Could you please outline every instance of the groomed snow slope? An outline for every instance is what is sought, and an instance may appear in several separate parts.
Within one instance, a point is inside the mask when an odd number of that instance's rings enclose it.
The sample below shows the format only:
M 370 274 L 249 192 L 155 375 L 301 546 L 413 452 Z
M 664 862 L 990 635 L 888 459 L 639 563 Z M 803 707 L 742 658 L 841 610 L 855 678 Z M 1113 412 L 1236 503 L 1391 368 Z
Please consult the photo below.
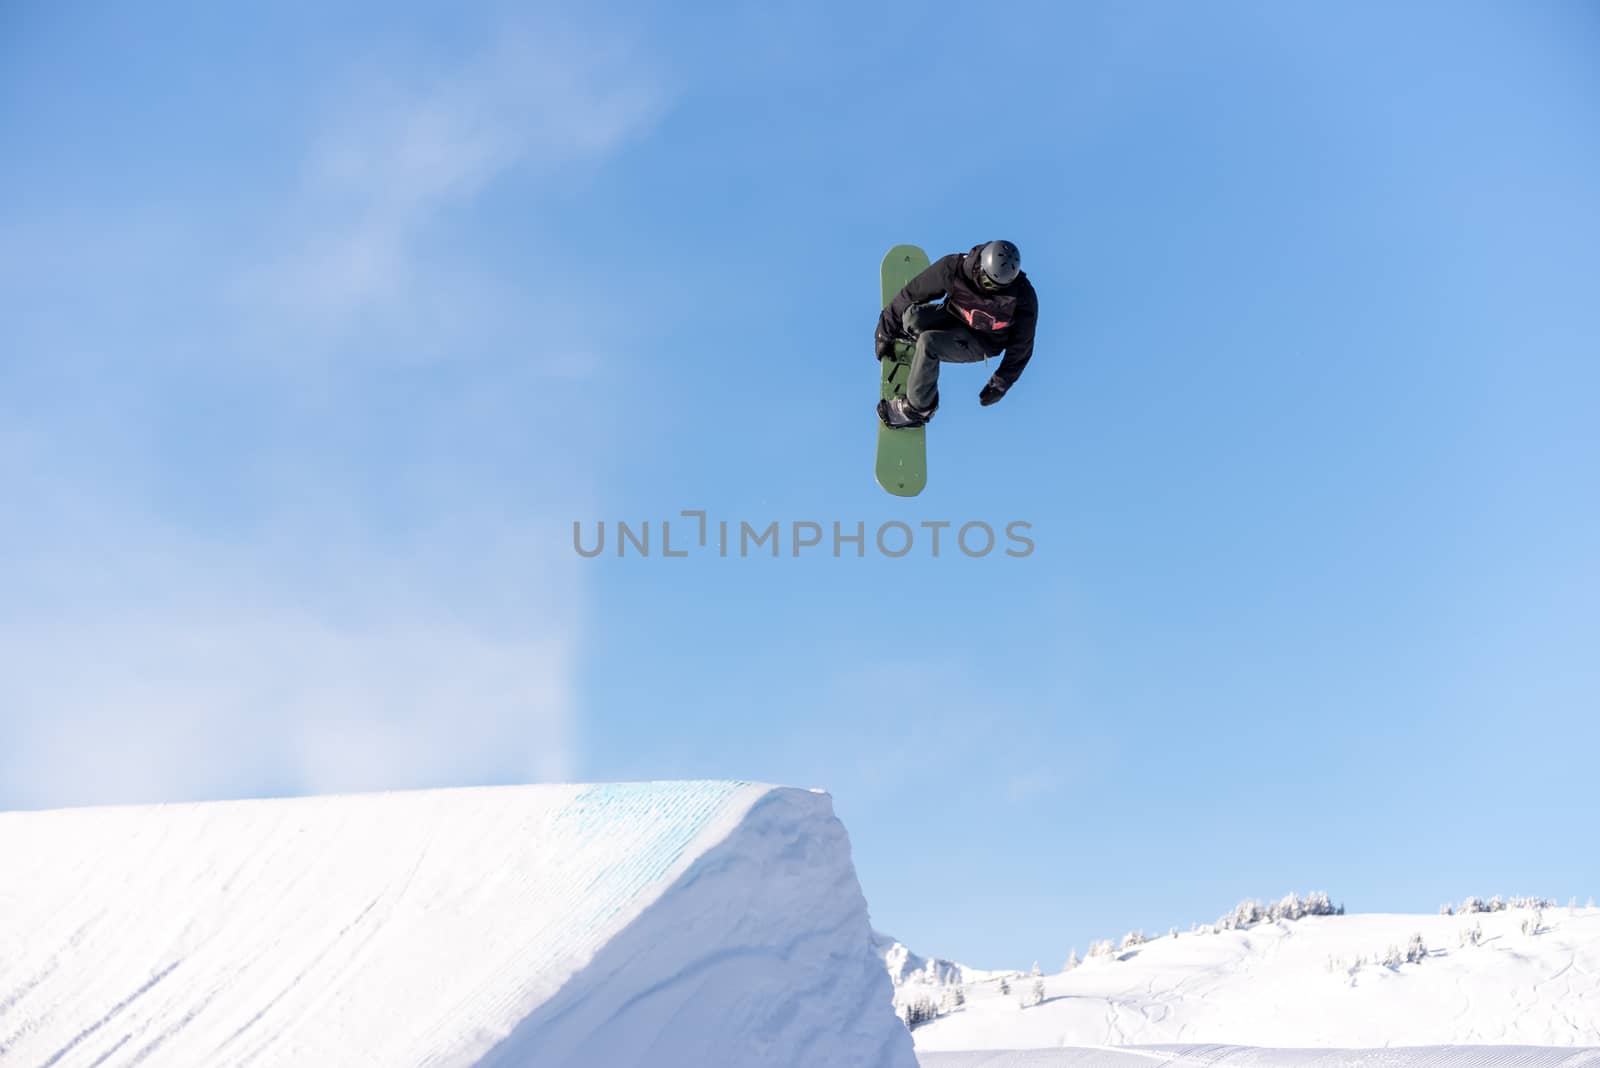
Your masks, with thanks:
M 1258 924 L 1245 929 L 1157 938 L 1111 958 L 1096 958 L 1069 972 L 1041 977 L 1043 1003 L 1022 1007 L 1018 1000 L 1032 996 L 1034 979 L 1012 973 L 1009 995 L 1000 995 L 998 979 L 967 986 L 965 1005 L 914 1030 L 918 1052 L 1216 1043 L 1256 1046 L 1349 1048 L 1494 1044 L 1500 1046 L 1600 1046 L 1600 909 L 1566 907 L 1451 916 L 1390 914 L 1323 916 Z M 1413 935 L 1421 935 L 1427 955 L 1393 967 L 1380 963 L 1392 946 L 1404 951 Z M 939 992 L 908 984 L 896 991 L 901 1002 Z M 1471 929 L 1481 933 L 1476 945 L 1461 936 Z M 966 1064 L 927 1059 L 928 1065 Z
M 1600 1068 L 1600 1049 L 1500 1046 L 1453 1046 L 1377 1049 L 1264 1049 L 1233 1046 L 1208 1045 L 1112 1048 L 1079 1048 L 1014 1052 L 934 1053 L 921 1054 L 921 1068 L 1209 1068 L 1220 1065 L 1226 1068 Z
M 876 956 L 845 833 L 825 794 L 737 783 L 692 782 L 598 786 L 532 786 L 321 798 L 0 814 L 0 1064 L 54 1068 L 254 1065 L 607 1066 L 804 1065 L 915 1068 L 910 1039 L 891 1011 L 891 985 Z

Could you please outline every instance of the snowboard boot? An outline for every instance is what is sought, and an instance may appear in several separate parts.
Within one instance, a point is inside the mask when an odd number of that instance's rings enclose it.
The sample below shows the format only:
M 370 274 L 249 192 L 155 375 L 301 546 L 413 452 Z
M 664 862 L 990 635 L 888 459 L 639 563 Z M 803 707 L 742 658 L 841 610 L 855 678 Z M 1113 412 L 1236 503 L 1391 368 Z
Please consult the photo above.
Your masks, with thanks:
M 933 405 L 926 409 L 921 409 L 912 404 L 903 393 L 889 400 L 879 400 L 878 413 L 881 421 L 888 427 L 898 429 L 924 426 L 933 416 L 938 406 L 938 399 L 936 395 Z

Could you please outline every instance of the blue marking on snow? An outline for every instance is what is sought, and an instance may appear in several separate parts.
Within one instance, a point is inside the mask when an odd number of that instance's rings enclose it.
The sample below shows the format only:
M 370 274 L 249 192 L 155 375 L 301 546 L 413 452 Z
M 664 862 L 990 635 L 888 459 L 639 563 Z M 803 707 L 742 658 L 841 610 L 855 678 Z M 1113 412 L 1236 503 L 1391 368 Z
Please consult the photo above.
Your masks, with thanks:
M 731 798 L 750 784 L 737 781 L 707 780 L 679 782 L 600 784 L 587 788 L 557 815 L 557 826 L 586 838 L 634 839 L 626 849 L 610 851 L 615 860 L 598 866 L 588 877 L 586 900 L 594 906 L 579 923 L 577 931 L 590 931 L 608 922 L 635 900 L 641 891 L 661 881 L 701 832 L 722 812 Z

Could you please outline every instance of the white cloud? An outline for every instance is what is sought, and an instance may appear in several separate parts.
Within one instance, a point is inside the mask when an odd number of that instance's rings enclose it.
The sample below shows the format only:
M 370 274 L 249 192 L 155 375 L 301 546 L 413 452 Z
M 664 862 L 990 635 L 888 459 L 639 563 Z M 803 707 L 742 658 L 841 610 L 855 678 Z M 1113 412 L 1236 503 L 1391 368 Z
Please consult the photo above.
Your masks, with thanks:
M 317 792 L 574 777 L 582 763 L 575 666 L 583 648 L 586 598 L 567 543 L 571 513 L 590 493 L 574 389 L 536 379 L 568 372 L 574 348 L 540 325 L 540 348 L 522 344 L 561 279 L 496 277 L 454 223 L 500 183 L 516 180 L 516 211 L 540 211 L 540 192 L 572 168 L 598 168 L 659 112 L 661 91 L 639 55 L 577 34 L 526 31 L 457 67 L 418 77 L 405 61 L 363 70 L 329 95 L 343 102 L 306 134 L 301 183 L 267 195 L 251 217 L 141 221 L 135 209 L 117 227 L 29 233 L 57 254 L 35 262 L 39 291 L 86 293 L 121 310 L 108 334 L 95 313 L 35 317 L 18 367 L 43 383 L 35 403 L 0 428 L 0 492 L 10 512 L 0 527 L 0 807 L 230 796 L 263 791 Z M 399 394 L 426 407 L 398 412 L 367 406 L 383 362 L 423 362 L 460 351 L 486 357 L 431 395 Z M 159 414 L 184 403 L 247 405 L 236 424 L 220 409 L 176 438 Z M 218 396 L 185 393 L 175 368 L 198 358 Z M 203 498 L 219 488 L 243 504 L 243 517 L 217 518 Z M 296 364 L 292 374 L 259 364 L 263 352 Z
M 500 325 L 515 319 L 507 285 L 452 254 L 447 242 L 433 240 L 444 221 L 496 182 L 514 177 L 532 189 L 564 172 L 593 166 L 650 126 L 664 106 L 664 90 L 636 51 L 547 27 L 508 34 L 487 54 L 457 71 L 426 78 L 395 77 L 393 71 L 365 72 L 340 89 L 341 101 L 311 145 L 298 194 L 284 208 L 285 222 L 266 265 L 245 271 L 233 293 L 243 308 L 254 309 L 262 323 L 313 329 L 343 340 L 352 329 L 392 326 L 416 344 L 440 333 L 459 341 L 461 330 L 489 319 Z
M 0 726 L 0 774 L 7 802 L 27 806 L 204 798 L 258 792 L 320 793 L 499 781 L 569 779 L 574 769 L 570 642 L 566 637 L 495 638 L 468 627 L 412 622 L 394 626 L 338 629 L 313 616 L 266 613 L 257 605 L 233 615 L 199 616 L 151 611 L 115 620 L 0 630 L 0 694 L 9 715 Z
M 46 526 L 73 532 L 56 548 L 29 547 L 25 573 L 0 573 L 9 601 L 0 611 L 0 807 L 185 799 L 271 792 L 313 793 L 574 777 L 578 758 L 574 667 L 584 633 L 576 571 L 535 534 L 474 521 L 475 551 L 458 563 L 461 535 L 428 536 L 382 550 L 358 540 L 276 529 L 271 542 L 216 544 L 121 519 L 113 506 L 79 503 Z

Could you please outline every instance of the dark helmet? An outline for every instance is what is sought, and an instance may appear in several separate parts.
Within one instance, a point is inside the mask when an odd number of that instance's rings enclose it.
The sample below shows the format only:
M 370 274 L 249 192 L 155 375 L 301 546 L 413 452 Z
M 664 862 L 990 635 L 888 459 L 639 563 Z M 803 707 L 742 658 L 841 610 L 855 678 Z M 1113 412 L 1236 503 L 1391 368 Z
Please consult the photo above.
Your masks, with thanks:
M 1020 273 L 1020 253 L 1016 245 L 1006 240 L 995 240 L 984 246 L 980 255 L 979 280 L 989 288 L 1004 288 L 1012 284 Z

